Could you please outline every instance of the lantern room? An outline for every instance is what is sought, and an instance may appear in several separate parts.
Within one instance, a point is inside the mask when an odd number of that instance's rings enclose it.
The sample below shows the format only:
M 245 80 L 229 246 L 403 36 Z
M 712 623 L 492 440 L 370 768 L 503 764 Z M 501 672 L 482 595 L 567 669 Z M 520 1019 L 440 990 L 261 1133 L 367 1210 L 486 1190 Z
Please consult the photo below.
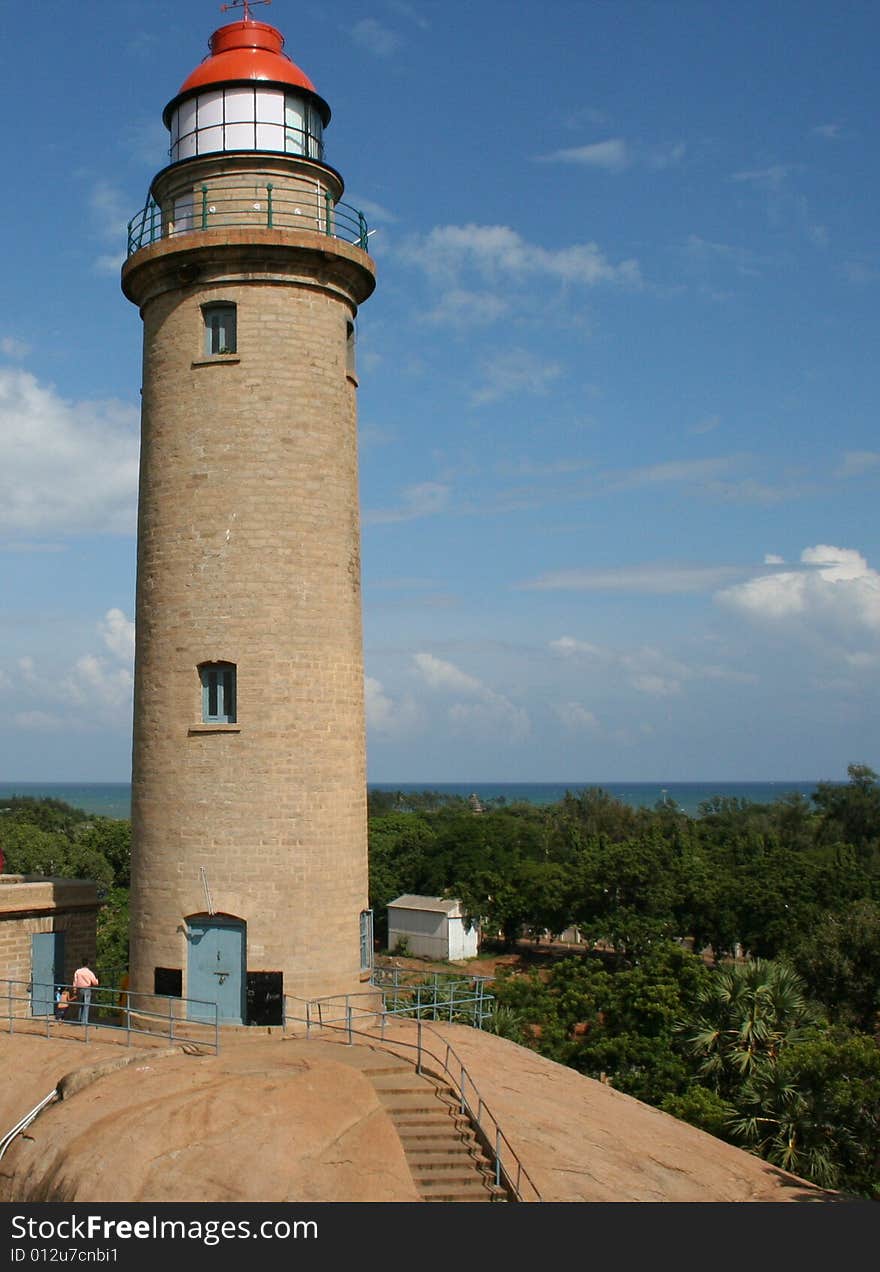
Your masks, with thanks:
M 162 118 L 171 135 L 170 156 L 172 164 L 199 156 L 227 152 L 257 151 L 301 156 L 322 162 L 323 158 L 323 131 L 330 118 L 330 107 L 317 93 L 309 77 L 283 52 L 284 38 L 275 27 L 248 17 L 218 29 L 211 37 L 209 56 L 187 77 L 176 97 L 166 107 Z

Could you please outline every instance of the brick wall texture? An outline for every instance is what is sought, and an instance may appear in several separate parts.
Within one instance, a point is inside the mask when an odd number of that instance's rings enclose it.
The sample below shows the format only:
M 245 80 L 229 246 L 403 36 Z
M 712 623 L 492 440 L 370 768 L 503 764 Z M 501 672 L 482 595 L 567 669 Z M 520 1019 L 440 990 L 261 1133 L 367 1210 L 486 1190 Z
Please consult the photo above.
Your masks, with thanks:
M 368 255 L 322 236 L 241 229 L 182 235 L 136 253 L 122 276 L 125 293 L 140 306 L 144 324 L 142 443 L 139 514 L 133 779 L 132 990 L 152 992 L 154 967 L 182 968 L 187 996 L 187 918 L 208 910 L 200 868 L 204 867 L 215 912 L 245 921 L 248 970 L 282 971 L 285 993 L 307 998 L 359 988 L 359 913 L 367 904 L 365 760 L 355 383 L 346 370 L 347 327 L 374 280 Z M 203 726 L 199 665 L 216 660 L 237 666 L 237 720 L 234 726 Z M 202 306 L 215 301 L 237 305 L 237 351 L 234 357 L 207 357 Z
M 63 982 L 71 983 L 74 971 L 85 962 L 95 964 L 96 925 L 98 903 L 94 884 L 71 880 L 26 879 L 15 876 L 0 876 L 0 982 L 30 982 L 32 972 L 32 934 L 59 932 L 65 933 Z M 7 986 L 0 983 L 0 1011 L 4 1006 Z M 20 986 L 12 996 L 24 992 Z

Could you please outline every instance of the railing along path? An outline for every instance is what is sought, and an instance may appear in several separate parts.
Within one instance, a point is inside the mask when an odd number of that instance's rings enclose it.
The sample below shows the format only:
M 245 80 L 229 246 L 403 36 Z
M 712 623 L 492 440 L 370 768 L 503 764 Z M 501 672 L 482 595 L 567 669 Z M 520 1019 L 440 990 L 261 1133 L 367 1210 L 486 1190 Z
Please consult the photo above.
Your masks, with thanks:
M 294 1023 L 305 1026 L 307 1040 L 314 1030 L 330 1030 L 345 1035 L 350 1045 L 356 1036 L 389 1049 L 403 1047 L 415 1052 L 416 1072 L 420 1074 L 425 1070 L 449 1081 L 457 1096 L 461 1113 L 469 1118 L 484 1147 L 494 1160 L 496 1186 L 505 1187 L 516 1201 L 541 1201 L 540 1193 L 479 1091 L 464 1063 L 449 1042 L 419 1018 L 414 1019 L 397 1011 L 353 1005 L 352 999 L 376 999 L 376 992 L 305 1001 L 285 994 L 285 1029 Z M 397 1029 L 413 1026 L 417 1034 L 413 1041 L 386 1036 L 386 1025 L 389 1019 Z M 375 1023 L 369 1028 L 362 1027 L 369 1019 Z M 439 1067 L 439 1073 L 432 1070 L 431 1061 Z M 343 1013 L 335 1016 L 328 1014 L 335 1010 Z
M 74 997 L 74 987 L 70 985 L 6 980 L 0 980 L 0 1022 L 5 1018 L 10 1035 L 14 1033 L 16 1024 L 41 1025 L 44 1021 L 46 1038 L 52 1036 L 51 1025 L 65 1026 L 64 1035 L 88 1042 L 93 1031 L 107 1029 L 118 1035 L 125 1032 L 127 1045 L 131 1046 L 133 1035 L 210 1047 L 218 1055 L 220 1050 L 220 1029 L 217 1003 L 200 1000 L 144 994 L 112 988 L 92 987 L 88 1005 L 82 997 Z M 56 1015 L 56 992 L 67 991 L 72 999 L 64 1015 Z

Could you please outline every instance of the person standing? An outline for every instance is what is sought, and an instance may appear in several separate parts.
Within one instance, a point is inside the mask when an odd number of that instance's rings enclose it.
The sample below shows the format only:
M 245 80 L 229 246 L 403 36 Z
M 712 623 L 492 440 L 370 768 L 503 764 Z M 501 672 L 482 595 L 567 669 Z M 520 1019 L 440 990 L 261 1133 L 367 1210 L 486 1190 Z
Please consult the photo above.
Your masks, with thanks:
M 74 988 L 79 991 L 82 1002 L 79 1022 L 88 1025 L 89 1011 L 92 987 L 97 986 L 99 982 L 98 978 L 85 961 L 82 966 L 75 971 L 73 981 Z

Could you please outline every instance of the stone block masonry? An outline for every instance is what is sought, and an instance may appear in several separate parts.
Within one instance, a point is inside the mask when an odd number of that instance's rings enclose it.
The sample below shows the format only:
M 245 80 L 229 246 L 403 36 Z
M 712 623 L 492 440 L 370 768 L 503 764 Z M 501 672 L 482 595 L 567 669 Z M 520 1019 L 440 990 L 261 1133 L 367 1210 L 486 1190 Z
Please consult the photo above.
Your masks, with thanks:
M 367 904 L 365 761 L 355 384 L 349 361 L 349 333 L 358 305 L 373 289 L 372 262 L 361 249 L 317 233 L 233 227 L 175 236 L 134 253 L 123 274 L 123 289 L 140 306 L 145 329 L 138 565 L 133 794 L 132 990 L 152 993 L 155 968 L 182 969 L 184 997 L 188 995 L 189 919 L 207 913 L 209 891 L 214 912 L 246 923 L 247 968 L 282 973 L 284 992 L 302 998 L 356 991 L 360 982 L 359 913 Z M 234 664 L 238 676 L 235 723 L 205 724 L 199 668 L 213 661 Z M 204 305 L 235 305 L 237 336 L 235 355 L 206 356 Z
M 0 874 L 0 981 L 30 982 L 32 975 L 32 935 L 56 932 L 64 933 L 64 967 L 62 980 L 69 984 L 77 967 L 88 961 L 94 966 L 96 950 L 96 925 L 99 906 L 96 884 L 83 880 Z M 0 1011 L 6 987 L 0 983 Z

